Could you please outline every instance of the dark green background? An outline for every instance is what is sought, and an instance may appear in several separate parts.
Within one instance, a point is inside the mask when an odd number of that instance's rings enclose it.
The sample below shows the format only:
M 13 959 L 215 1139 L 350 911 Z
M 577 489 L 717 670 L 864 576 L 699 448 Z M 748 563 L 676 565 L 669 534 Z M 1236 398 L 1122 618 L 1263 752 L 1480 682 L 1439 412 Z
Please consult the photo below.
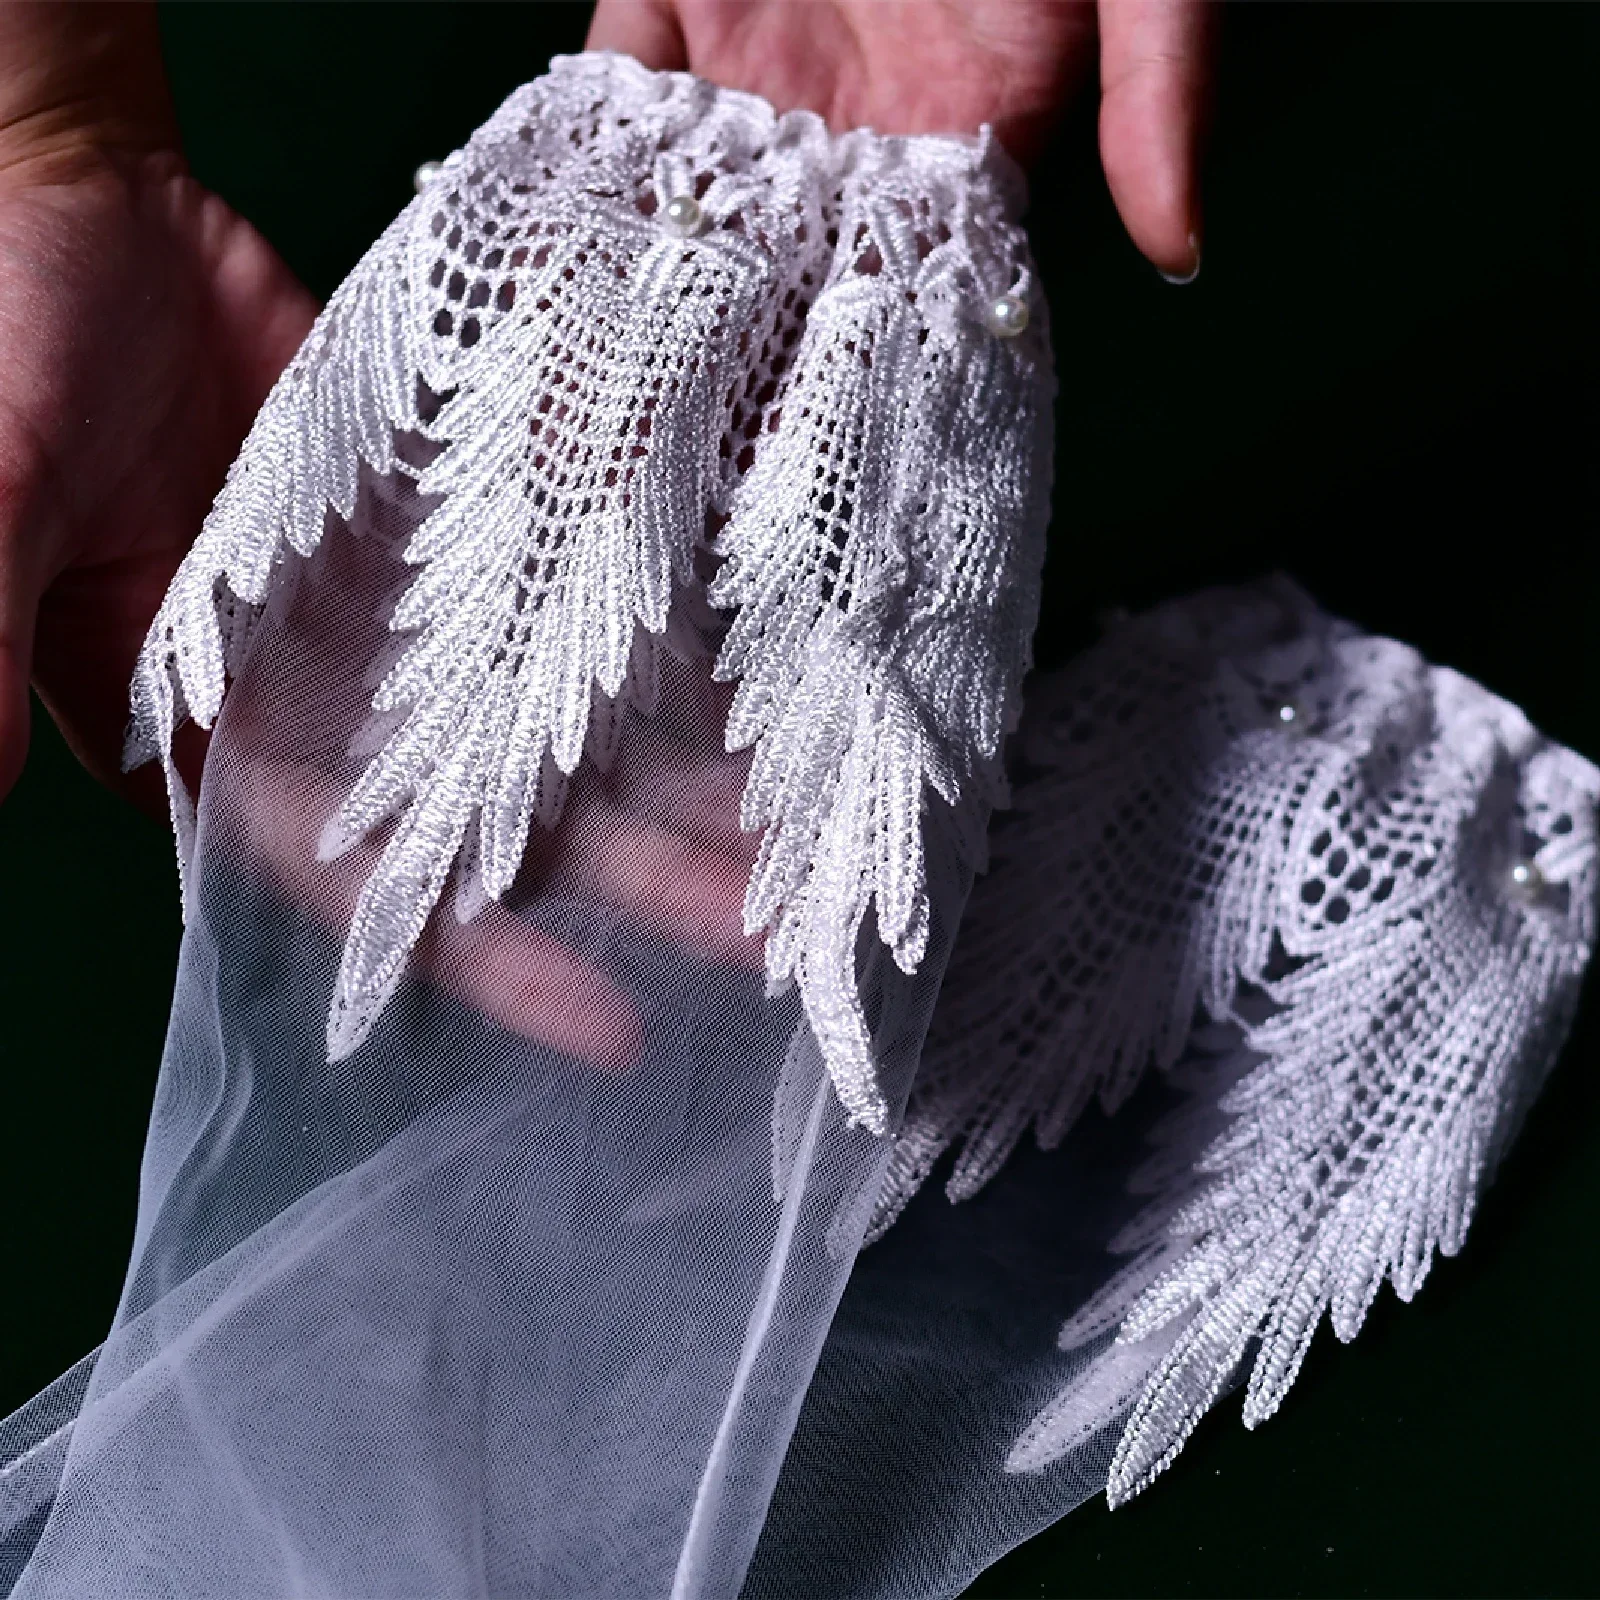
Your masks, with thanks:
M 1594 483 L 1595 14 L 1581 6 L 1240 7 L 1229 15 L 1209 179 L 1205 270 L 1192 288 L 1163 285 L 1122 236 L 1095 162 L 1091 106 L 1072 117 L 1035 177 L 1031 221 L 1050 293 L 1061 382 L 1057 509 L 1039 654 L 1049 663 L 1073 649 L 1097 611 L 1276 566 L 1291 570 L 1331 607 L 1483 679 L 1561 739 L 1600 757 L 1595 688 Z M 1154 1490 L 1114 1516 L 1096 1501 L 1000 1564 L 974 1590 L 977 1595 L 1584 1594 L 1600 1590 L 1594 1541 L 1600 1121 L 1593 1003 L 1480 1217 L 1463 1260 L 1438 1265 L 1416 1305 L 1403 1310 L 1386 1291 L 1355 1346 L 1319 1334 L 1299 1384 L 1271 1426 L 1248 1436 L 1228 1401 Z M 27 772 L 0 812 L 0 968 L 12 1227 L 0 1240 L 9 1311 L 0 1334 L 0 1410 L 21 1401 L 100 1339 L 113 1309 L 133 1218 L 138 1154 L 162 1037 L 178 932 L 169 841 L 78 773 L 42 717 Z M 581 5 L 189 5 L 168 7 L 163 22 L 179 109 L 196 172 L 259 225 L 318 292 L 326 293 L 408 195 L 411 168 L 459 143 L 511 87 L 583 38 Z

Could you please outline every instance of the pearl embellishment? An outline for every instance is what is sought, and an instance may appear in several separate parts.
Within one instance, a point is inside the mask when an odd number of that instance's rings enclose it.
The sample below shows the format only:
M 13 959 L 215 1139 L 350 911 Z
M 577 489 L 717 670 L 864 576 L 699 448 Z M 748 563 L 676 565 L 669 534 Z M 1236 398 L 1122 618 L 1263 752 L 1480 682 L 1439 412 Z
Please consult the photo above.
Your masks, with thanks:
M 1007 293 L 995 297 L 985 306 L 984 317 L 985 325 L 991 333 L 1000 338 L 1013 338 L 1025 331 L 1029 323 L 1029 312 L 1026 302 L 1018 295 Z
M 1303 723 L 1299 707 L 1293 701 L 1286 701 L 1277 706 L 1274 716 L 1280 727 L 1286 731 L 1302 731 Z
M 1539 898 L 1545 886 L 1545 877 L 1537 865 L 1532 859 L 1520 858 L 1513 863 L 1509 872 L 1511 890 L 1515 897 L 1526 902 L 1532 902 Z
M 439 177 L 443 170 L 443 163 L 431 160 L 424 162 L 417 167 L 413 176 L 413 186 L 415 191 L 420 194 Z
M 662 218 L 667 229 L 679 237 L 688 238 L 700 233 L 705 220 L 702 207 L 692 195 L 678 194 L 668 201 L 663 209 Z

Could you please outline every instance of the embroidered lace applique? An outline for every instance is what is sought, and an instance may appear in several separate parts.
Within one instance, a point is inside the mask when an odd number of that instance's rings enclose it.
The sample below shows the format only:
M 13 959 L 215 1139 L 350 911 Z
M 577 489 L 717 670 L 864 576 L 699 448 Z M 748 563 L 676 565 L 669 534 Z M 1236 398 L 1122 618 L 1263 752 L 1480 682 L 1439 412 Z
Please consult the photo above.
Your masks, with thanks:
M 766 834 L 745 907 L 748 932 L 769 929 L 767 968 L 775 986 L 794 980 L 851 1117 L 881 1133 L 887 1120 L 857 985 L 857 939 L 867 918 L 906 971 L 921 961 L 929 914 L 921 834 L 926 788 L 959 812 L 962 836 L 981 840 L 1033 627 L 1049 489 L 1051 375 L 1044 315 L 1015 223 L 1021 183 L 991 139 L 830 136 L 818 118 L 609 55 L 559 59 L 450 158 L 344 282 L 270 396 L 151 629 L 136 672 L 128 761 L 164 761 L 182 861 L 191 853 L 192 807 L 170 759 L 172 733 L 186 717 L 209 727 L 285 558 L 315 551 L 329 519 L 351 516 L 361 469 L 408 472 L 437 503 L 404 552 L 418 572 L 391 619 L 405 646 L 372 700 L 384 738 L 321 840 L 331 858 L 392 818 L 396 824 L 355 910 L 328 1023 L 331 1056 L 355 1050 L 394 990 L 453 869 L 465 862 L 460 915 L 510 887 L 534 824 L 552 825 L 584 749 L 602 760 L 623 707 L 650 709 L 656 650 L 676 592 L 697 584 L 697 558 L 721 560 L 709 596 L 734 614 L 715 671 L 738 682 L 728 746 L 755 746 L 742 819 Z M 997 326 L 990 308 L 1007 295 L 1027 313 Z
M 1125 1100 L 1149 1065 L 1170 1070 L 1183 1056 L 1220 1129 L 1198 1161 L 1166 1162 L 1157 1198 L 1124 1239 L 1130 1265 L 1062 1331 L 1064 1349 L 1118 1336 L 1016 1442 L 1008 1467 L 1037 1471 L 1078 1443 L 1086 1404 L 1101 1419 L 1114 1392 L 1128 1418 L 1107 1484 L 1113 1505 L 1137 1492 L 1170 1462 L 1255 1344 L 1244 1409 L 1251 1426 L 1277 1409 L 1325 1312 L 1341 1340 L 1353 1338 L 1385 1276 L 1409 1300 L 1435 1253 L 1459 1250 L 1479 1195 L 1565 1036 L 1595 935 L 1600 771 L 1537 733 L 1516 708 L 1405 646 L 1330 619 L 1293 586 L 1281 582 L 1182 600 L 1124 625 L 1031 697 L 1012 813 L 996 820 L 990 873 L 975 888 L 874 1223 L 880 1233 L 946 1150 L 957 1147 L 949 1194 L 969 1197 L 993 1175 L 1030 1125 L 1046 1147 L 1058 1142 L 1094 1095 L 1109 1112 Z M 1194 1067 L 1197 1018 L 1223 1025 L 1243 1045 Z

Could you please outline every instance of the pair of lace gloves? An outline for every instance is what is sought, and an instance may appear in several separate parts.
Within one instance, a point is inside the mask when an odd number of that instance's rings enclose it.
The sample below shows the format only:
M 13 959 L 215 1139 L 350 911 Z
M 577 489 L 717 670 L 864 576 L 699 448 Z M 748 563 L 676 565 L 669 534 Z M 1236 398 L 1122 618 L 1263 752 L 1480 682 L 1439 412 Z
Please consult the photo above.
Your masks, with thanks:
M 534 831 L 555 826 L 580 763 L 602 765 L 638 718 L 661 718 L 662 651 L 732 685 L 725 744 L 751 751 L 739 821 L 761 838 L 743 910 L 775 991 L 797 983 L 809 1028 L 850 1119 L 886 1142 L 872 1225 L 881 1231 L 950 1150 L 952 1199 L 980 1190 L 1030 1127 L 1053 1146 L 1094 1096 L 1112 1111 L 1151 1067 L 1206 1078 L 1218 1127 L 1200 1159 L 1176 1164 L 1125 1244 L 1130 1264 L 1062 1330 L 1064 1347 L 1118 1335 L 1015 1443 L 1007 1467 L 1037 1472 L 1081 1441 L 1085 1415 L 1127 1414 L 1108 1482 L 1113 1502 L 1135 1492 L 1168 1462 L 1253 1348 L 1246 1421 L 1276 1409 L 1324 1313 L 1350 1339 L 1386 1276 L 1409 1299 L 1438 1250 L 1458 1250 L 1480 1191 L 1564 1038 L 1594 934 L 1597 771 L 1477 684 L 1325 615 L 1288 583 L 1200 595 L 1118 624 L 1075 665 L 1030 687 L 1009 809 L 1001 746 L 1018 721 L 1049 508 L 1052 389 L 1046 316 L 1017 225 L 1022 185 L 992 140 L 829 135 L 817 119 L 609 56 L 559 60 L 439 167 L 339 290 L 273 392 L 154 623 L 137 672 L 129 759 L 166 762 L 181 861 L 191 859 L 195 811 L 169 754 L 183 719 L 210 726 L 268 604 L 352 514 L 364 481 L 409 476 L 426 511 L 402 551 L 412 574 L 387 619 L 395 649 L 374 674 L 358 778 L 321 829 L 322 859 L 382 840 L 350 921 L 326 1029 L 330 1061 L 359 1052 L 433 916 L 470 920 L 513 887 Z M 910 1094 L 885 1080 L 868 995 L 877 963 L 926 971 L 931 925 L 954 922 L 986 855 Z M 1228 1047 L 1207 1054 L 1207 1023 L 1227 1026 Z

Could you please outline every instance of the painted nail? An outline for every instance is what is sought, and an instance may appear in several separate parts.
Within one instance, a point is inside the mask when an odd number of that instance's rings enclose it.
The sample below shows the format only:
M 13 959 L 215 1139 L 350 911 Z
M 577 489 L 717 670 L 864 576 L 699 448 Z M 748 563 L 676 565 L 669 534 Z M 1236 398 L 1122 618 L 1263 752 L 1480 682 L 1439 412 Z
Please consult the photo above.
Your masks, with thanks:
M 1201 264 L 1201 255 L 1198 238 L 1194 232 L 1187 237 L 1192 254 L 1193 264 L 1187 273 L 1177 274 L 1158 269 L 1159 273 L 1163 280 L 1170 284 L 1182 286 L 1193 282 L 1198 275 Z

